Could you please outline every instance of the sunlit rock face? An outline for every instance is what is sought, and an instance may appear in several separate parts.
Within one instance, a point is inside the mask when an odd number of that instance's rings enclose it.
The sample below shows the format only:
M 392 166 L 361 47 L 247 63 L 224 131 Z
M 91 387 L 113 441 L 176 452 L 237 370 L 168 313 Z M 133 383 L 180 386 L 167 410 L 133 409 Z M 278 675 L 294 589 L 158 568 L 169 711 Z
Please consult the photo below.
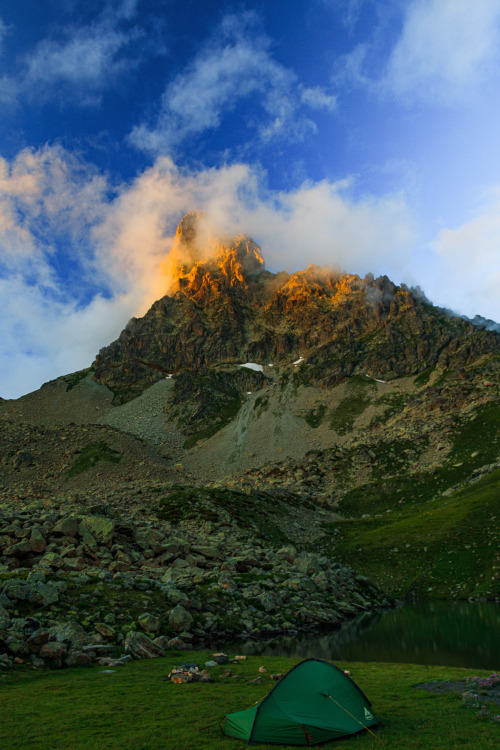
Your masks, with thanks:
M 176 233 L 172 250 L 166 262 L 170 279 L 170 293 L 180 290 L 196 298 L 203 299 L 212 294 L 217 294 L 228 287 L 241 286 L 248 288 L 249 277 L 261 273 L 264 269 L 264 261 L 259 247 L 251 238 L 244 235 L 222 238 L 215 235 L 202 213 L 196 212 L 187 213 L 179 224 Z
M 306 357 L 308 367 L 308 380 L 317 385 L 333 386 L 357 371 L 385 380 L 413 374 L 440 363 L 445 367 L 460 367 L 487 352 L 500 350 L 498 334 L 475 327 L 469 322 L 447 315 L 404 286 L 397 287 L 385 276 L 375 279 L 370 275 L 364 278 L 313 265 L 293 274 L 267 272 L 259 246 L 249 236 L 217 237 L 200 214 L 192 211 L 179 224 L 172 250 L 165 262 L 170 280 L 169 293 L 153 304 L 143 318 L 132 319 L 116 341 L 99 352 L 94 364 L 96 380 L 109 386 L 116 394 L 117 401 L 128 400 L 165 375 L 179 371 L 248 361 L 279 364 Z

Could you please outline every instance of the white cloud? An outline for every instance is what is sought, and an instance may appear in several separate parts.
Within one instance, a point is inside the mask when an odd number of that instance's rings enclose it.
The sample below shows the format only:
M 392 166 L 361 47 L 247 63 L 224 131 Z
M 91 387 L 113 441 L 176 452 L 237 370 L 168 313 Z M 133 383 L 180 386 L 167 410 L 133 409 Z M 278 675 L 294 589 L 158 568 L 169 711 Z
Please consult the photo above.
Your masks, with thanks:
M 384 84 L 393 93 L 408 99 L 436 99 L 446 102 L 454 102 L 470 96 L 476 86 L 480 85 L 486 72 L 498 64 L 500 33 L 500 6 L 497 0 L 413 0 L 408 4 L 401 35 L 391 54 Z
M 117 3 L 106 2 L 103 10 L 91 23 L 84 25 L 68 25 L 59 27 L 56 34 L 40 40 L 30 52 L 20 56 L 16 62 L 17 73 L 0 77 L 0 101 L 12 105 L 26 98 L 42 100 L 58 98 L 65 103 L 68 99 L 81 106 L 100 104 L 102 92 L 113 84 L 119 75 L 131 70 L 145 54 L 150 54 L 155 45 L 151 43 L 140 50 L 136 44 L 145 34 L 145 30 L 132 22 L 137 8 L 137 0 L 123 0 Z M 0 20 L 0 46 L 7 29 Z
M 65 40 L 44 39 L 37 46 L 34 52 L 27 58 L 27 71 L 22 83 L 23 90 L 37 97 L 43 97 L 50 93 L 58 92 L 80 99 L 80 103 L 94 103 L 99 100 L 99 93 L 109 85 L 116 76 L 134 64 L 129 58 L 122 54 L 129 44 L 136 39 L 140 32 L 136 30 L 118 30 L 107 21 L 71 31 Z M 86 95 L 82 101 L 82 94 Z
M 36 389 L 44 382 L 64 374 L 88 367 L 93 360 L 99 348 L 115 339 L 129 317 L 130 301 L 126 296 L 107 300 L 97 295 L 84 309 L 70 303 L 63 303 L 47 298 L 36 285 L 29 285 L 18 277 L 7 279 L 0 278 L 0 296 L 2 303 L 0 310 L 0 384 L 0 394 L 4 397 L 15 397 Z
M 337 102 L 337 96 L 328 93 L 321 87 L 317 86 L 311 88 L 303 87 L 300 93 L 301 99 L 303 103 L 314 109 L 324 109 L 332 111 L 336 108 Z
M 241 117 L 251 136 L 267 141 L 277 136 L 298 139 L 315 127 L 299 110 L 304 103 L 311 107 L 332 109 L 336 98 L 320 88 L 304 88 L 299 85 L 295 74 L 273 59 L 267 37 L 255 30 L 256 18 L 254 14 L 246 13 L 239 16 L 225 16 L 215 37 L 209 40 L 183 72 L 167 85 L 163 95 L 159 114 L 153 123 L 143 122 L 131 131 L 130 140 L 137 147 L 155 154 L 169 154 L 183 141 L 217 128 L 227 114 L 240 108 Z
M 446 228 L 441 230 L 436 237 L 431 246 L 437 258 L 438 270 L 428 282 L 426 291 L 437 304 L 444 305 L 473 318 L 476 314 L 500 322 L 500 224 L 500 187 L 493 191 L 487 204 L 482 207 L 475 218 L 454 229 Z

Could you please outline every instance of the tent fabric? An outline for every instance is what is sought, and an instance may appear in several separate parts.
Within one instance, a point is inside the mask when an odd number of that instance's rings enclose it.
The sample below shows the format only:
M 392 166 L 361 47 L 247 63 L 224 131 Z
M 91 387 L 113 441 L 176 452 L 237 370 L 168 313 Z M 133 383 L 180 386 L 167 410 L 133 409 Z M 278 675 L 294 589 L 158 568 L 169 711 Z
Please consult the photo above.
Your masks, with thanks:
M 227 714 L 225 718 L 224 733 L 229 736 L 244 740 L 249 744 L 270 743 L 304 746 L 313 745 L 356 733 L 378 723 L 372 711 L 370 702 L 350 677 L 332 663 L 317 659 L 306 659 L 291 669 L 260 703 L 245 710 Z

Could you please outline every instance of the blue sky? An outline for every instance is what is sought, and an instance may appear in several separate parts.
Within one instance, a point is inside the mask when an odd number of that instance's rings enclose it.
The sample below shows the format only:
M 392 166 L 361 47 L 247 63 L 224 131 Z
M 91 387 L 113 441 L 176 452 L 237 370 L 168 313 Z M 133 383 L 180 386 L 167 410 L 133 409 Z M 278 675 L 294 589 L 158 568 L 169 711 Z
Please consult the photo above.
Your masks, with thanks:
M 169 288 L 164 263 L 178 221 L 186 210 L 203 209 L 217 228 L 225 232 L 247 232 L 257 239 L 270 270 L 296 270 L 312 263 L 333 265 L 349 272 L 386 274 L 397 283 L 419 285 L 433 302 L 472 317 L 477 314 L 500 321 L 500 74 L 500 6 L 497 0 L 277 0 L 257 2 L 181 0 L 3 0 L 0 11 L 0 396 L 14 398 L 50 379 L 89 365 L 100 348 L 115 338 L 131 316 L 141 314 Z

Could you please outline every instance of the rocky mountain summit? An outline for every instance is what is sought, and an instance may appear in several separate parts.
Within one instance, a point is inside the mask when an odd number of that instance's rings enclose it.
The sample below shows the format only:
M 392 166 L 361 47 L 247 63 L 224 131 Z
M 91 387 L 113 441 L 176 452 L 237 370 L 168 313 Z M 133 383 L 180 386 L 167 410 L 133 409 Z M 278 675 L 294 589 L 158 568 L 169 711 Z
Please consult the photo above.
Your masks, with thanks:
M 389 606 L 395 596 L 500 599 L 499 513 L 500 453 L 500 336 L 493 325 L 479 325 L 432 306 L 420 291 L 394 285 L 387 277 L 358 276 L 315 266 L 293 274 L 267 272 L 259 246 L 248 236 L 216 238 L 198 213 L 183 218 L 165 266 L 170 278 L 168 291 L 141 319 L 132 319 L 116 341 L 101 350 L 90 368 L 60 377 L 16 401 L 0 401 L 0 664 L 83 664 L 93 660 L 160 655 L 166 650 L 228 639 L 334 626 L 361 611 Z
M 334 386 L 359 371 L 384 380 L 416 374 L 429 367 L 461 367 L 487 352 L 499 351 L 499 335 L 456 317 L 451 317 L 423 300 L 419 293 L 394 285 L 386 276 L 375 279 L 370 275 L 364 278 L 313 266 L 292 275 L 266 272 L 260 250 L 250 237 L 236 236 L 209 245 L 207 258 L 201 257 L 197 242 L 198 214 L 192 213 L 184 217 L 178 228 L 172 255 L 174 293 L 156 301 L 142 319 L 132 319 L 116 341 L 99 352 L 94 364 L 94 379 L 113 390 L 117 402 L 129 400 L 160 379 L 186 370 L 251 362 L 286 364 L 303 357 L 307 360 L 309 380 L 317 386 Z

